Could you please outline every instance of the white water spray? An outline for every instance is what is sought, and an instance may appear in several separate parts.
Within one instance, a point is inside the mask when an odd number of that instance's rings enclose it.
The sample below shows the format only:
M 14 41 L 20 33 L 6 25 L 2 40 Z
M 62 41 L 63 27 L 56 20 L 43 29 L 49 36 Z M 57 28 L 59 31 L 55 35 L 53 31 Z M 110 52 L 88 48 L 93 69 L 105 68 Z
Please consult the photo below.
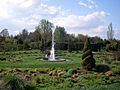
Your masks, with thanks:
M 55 46 L 54 39 L 54 31 L 52 31 L 52 47 L 50 52 L 50 56 L 48 60 L 51 61 L 55 61 L 55 55 L 54 44 Z

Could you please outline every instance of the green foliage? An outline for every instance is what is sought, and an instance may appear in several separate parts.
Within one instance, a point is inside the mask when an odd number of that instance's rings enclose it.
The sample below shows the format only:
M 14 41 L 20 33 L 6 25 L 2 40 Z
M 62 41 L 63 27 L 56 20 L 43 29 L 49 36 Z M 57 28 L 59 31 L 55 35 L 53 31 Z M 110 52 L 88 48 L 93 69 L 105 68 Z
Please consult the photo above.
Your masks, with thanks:
M 96 64 L 95 70 L 98 72 L 104 72 L 102 73 L 109 71 L 110 69 L 111 68 L 107 65 L 101 64 L 97 65 Z
M 4 38 L 9 37 L 9 33 L 7 29 L 3 29 L 0 33 L 1 36 L 4 37 Z
M 88 56 L 91 55 L 92 57 L 92 53 L 90 49 L 85 52 L 84 53 L 82 56 L 82 60 L 83 59 Z
M 77 69 L 75 68 L 73 69 L 69 69 L 66 74 L 67 77 L 71 77 L 73 74 L 77 73 Z
M 0 33 L 0 51 L 16 51 L 23 50 L 40 49 L 41 51 L 45 51 L 45 50 L 50 48 L 51 44 L 51 36 L 52 30 L 54 26 L 53 23 L 52 23 L 45 19 L 40 20 L 40 23 L 36 26 L 35 31 L 31 32 L 28 32 L 28 30 L 24 29 L 18 34 L 14 36 L 9 36 L 9 33 L 7 29 L 3 29 Z M 85 36 L 81 34 L 80 34 L 77 36 L 73 35 L 75 34 L 70 34 L 66 33 L 65 29 L 64 27 L 56 26 L 55 33 L 55 41 L 56 43 L 55 48 L 59 50 L 67 50 L 71 52 L 71 51 L 76 50 L 82 50 L 83 48 L 83 44 Z M 102 45 L 103 41 L 101 38 L 97 37 L 90 37 L 90 41 L 92 41 L 93 45 L 90 45 L 93 47 L 92 50 L 96 51 L 100 50 L 101 47 L 104 47 L 104 45 Z
M 58 42 L 65 42 L 66 40 L 66 32 L 64 27 L 56 26 L 54 34 L 56 44 Z
M 112 70 L 114 74 L 119 75 L 120 75 L 120 65 L 119 67 L 120 64 L 119 64 L 116 66 L 112 67 Z
M 114 83 L 116 84 L 104 85 L 99 85 L 87 86 L 83 87 L 79 86 L 73 88 L 73 90 L 119 90 L 120 86 L 120 84 L 118 83 Z M 67 89 L 62 89 L 64 90 L 68 90 L 70 88 L 65 88 Z
M 120 76 L 119 78 L 120 72 L 120 63 L 118 60 L 117 62 L 112 60 L 112 54 L 109 52 L 104 52 L 94 53 L 94 56 L 98 56 L 98 54 L 100 58 L 99 59 L 96 59 L 96 64 L 100 63 L 100 59 L 103 55 L 108 57 L 110 57 L 106 59 L 106 65 L 109 65 L 113 74 L 112 76 L 107 76 L 106 73 L 100 73 L 92 71 L 82 70 L 77 67 L 79 67 L 81 68 L 80 64 L 80 60 L 82 62 L 83 61 L 78 59 L 82 58 L 82 52 L 80 51 L 78 52 L 74 51 L 70 53 L 67 51 L 57 51 L 56 55 L 60 58 L 65 58 L 69 60 L 70 61 L 62 62 L 50 62 L 37 59 L 36 58 L 42 57 L 45 55 L 40 52 L 41 51 L 35 50 L 31 50 L 27 51 L 17 51 L 12 53 L 14 57 L 14 55 L 20 57 L 18 56 L 22 56 L 22 62 L 1 61 L 0 62 L 0 89 L 3 90 L 5 89 L 1 89 L 1 85 L 5 85 L 11 79 L 7 78 L 4 81 L 5 76 L 11 74 L 15 74 L 20 80 L 24 81 L 24 84 L 22 84 L 24 89 L 25 90 L 68 90 L 111 90 L 119 90 L 120 82 Z M 1 56 L 7 55 L 9 56 L 11 52 L 7 52 L 3 54 L 4 53 L 0 52 Z M 104 65 L 103 64 L 101 69 L 98 64 L 98 69 L 96 70 L 100 71 L 99 70 L 103 72 L 104 68 L 103 69 Z M 73 79 L 74 74 L 75 75 L 77 75 L 76 79 L 77 81 L 76 83 Z M 27 76 L 29 76 L 30 79 L 28 81 L 26 77 Z M 50 72 L 52 72 L 52 75 L 49 75 Z M 59 74 L 64 73 L 61 75 Z M 14 82 L 18 83 L 17 81 Z M 19 86 L 21 84 L 20 82 Z
M 114 60 L 119 61 L 120 59 L 120 50 L 119 52 L 120 48 L 119 49 L 120 45 L 119 41 L 115 40 L 113 40 L 109 43 L 111 44 L 107 44 L 106 49 L 108 51 L 112 51 L 113 57 Z
M 3 61 L 14 61 L 14 62 L 18 61 L 22 61 L 23 60 L 21 56 L 20 55 L 16 55 L 10 54 L 9 53 L 5 55 L 0 55 L 0 60 Z
M 37 85 L 27 84 L 24 86 L 25 90 L 38 90 L 36 86 Z
M 5 81 L 3 87 L 2 85 L 3 90 L 5 89 L 6 90 L 24 90 L 24 82 L 21 78 L 14 75 L 9 75 L 5 77 Z
M 117 61 L 120 61 L 120 51 L 116 51 L 112 52 L 113 54 L 113 59 Z
M 115 76 L 109 77 L 103 74 L 98 74 L 100 75 L 94 74 L 87 74 L 85 75 L 80 75 L 78 78 L 78 79 L 81 83 L 81 85 L 87 86 L 100 85 L 106 85 L 115 83 L 119 83 L 120 82 L 119 77 L 114 77 Z M 116 78 L 117 80 L 114 79 Z
M 111 41 L 110 44 L 107 44 L 106 49 L 108 51 L 115 51 L 119 50 L 119 43 L 116 41 Z
M 83 52 L 82 61 L 83 59 L 82 65 L 84 68 L 88 70 L 93 70 L 91 69 L 95 68 L 95 58 L 94 60 L 92 52 L 90 48 L 90 43 L 88 38 L 86 36 L 86 40 L 84 44 Z
M 36 27 L 36 31 L 39 33 L 41 45 L 41 50 L 43 50 L 49 47 L 48 43 L 49 45 L 49 41 L 50 43 L 51 41 L 52 36 L 51 38 L 52 34 L 52 28 L 54 27 L 53 23 L 52 23 L 45 19 L 41 19 L 43 20 L 40 20 L 40 22 L 38 26 Z
M 38 50 L 30 50 L 28 51 L 19 51 L 13 52 L 13 56 L 19 57 L 20 55 L 22 59 L 22 62 L 18 62 L 14 61 L 16 62 L 8 61 L 0 61 L 0 67 L 3 68 L 7 68 L 5 67 L 10 68 L 48 68 L 52 69 L 55 68 L 59 68 L 66 69 L 66 70 L 71 68 L 75 68 L 79 67 L 80 64 L 79 59 L 81 57 L 78 52 L 77 54 L 74 53 L 70 53 L 62 51 L 61 52 L 61 56 L 57 55 L 59 56 L 56 57 L 66 59 L 69 61 L 61 62 L 57 63 L 59 62 L 51 62 L 53 63 L 46 61 L 40 60 L 40 57 L 42 58 L 46 55 L 44 54 L 40 54 L 42 53 Z M 7 56 L 2 53 L 0 53 L 2 57 L 3 56 L 5 57 Z M 10 54 L 10 52 L 6 52 L 6 54 Z M 39 58 L 39 59 L 35 59 L 38 58 Z M 67 68 L 66 66 L 67 64 Z

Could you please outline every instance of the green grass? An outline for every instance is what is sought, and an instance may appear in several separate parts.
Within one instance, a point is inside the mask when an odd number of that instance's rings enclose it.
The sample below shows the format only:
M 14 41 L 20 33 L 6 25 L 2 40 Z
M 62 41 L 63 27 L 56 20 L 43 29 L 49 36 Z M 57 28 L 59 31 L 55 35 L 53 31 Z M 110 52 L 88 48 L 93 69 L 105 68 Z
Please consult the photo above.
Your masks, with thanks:
M 33 54 L 35 53 L 31 54 L 26 54 L 22 53 L 23 51 L 21 52 L 14 52 L 14 53 L 22 56 L 22 61 L 18 62 L 20 61 L 16 62 L 10 61 L 0 61 L 0 68 L 64 68 L 66 69 L 79 67 L 80 65 L 81 60 L 80 55 L 81 54 L 77 54 L 71 53 L 72 54 L 68 53 L 63 53 L 59 56 L 57 57 L 62 58 L 68 58 L 68 57 L 70 58 L 69 61 L 61 62 L 50 62 L 37 59 L 35 58 L 43 57 L 46 55 L 37 53 Z M 6 54 L 8 54 L 7 52 Z
M 56 57 L 60 58 L 69 59 L 69 61 L 59 62 L 51 62 L 38 59 L 36 58 L 42 58 L 46 55 L 37 50 L 32 50 L 28 51 L 23 51 L 9 52 L 5 52 L 7 53 L 0 52 L 0 56 L 8 57 L 8 60 L 5 60 L 1 61 L 0 59 L 0 82 L 4 76 L 5 75 L 14 74 L 18 73 L 24 80 L 24 76 L 29 75 L 33 78 L 32 79 L 30 82 L 27 82 L 25 83 L 29 85 L 25 87 L 35 88 L 39 88 L 34 90 L 120 90 L 120 80 L 119 76 L 113 76 L 109 78 L 110 77 L 103 75 L 105 74 L 96 74 L 96 72 L 91 72 L 93 73 L 80 75 L 78 77 L 79 82 L 77 83 L 73 82 L 71 78 L 72 74 L 73 75 L 70 71 L 76 70 L 76 68 L 81 67 L 82 58 L 81 60 L 82 53 L 81 51 L 78 53 L 74 52 L 70 53 L 66 51 L 57 51 L 56 53 Z M 96 62 L 96 64 L 101 64 L 103 63 L 103 59 L 105 59 L 105 64 L 109 65 L 109 66 L 113 72 L 114 73 L 119 73 L 120 71 L 120 62 L 116 62 L 112 60 L 112 55 L 106 56 L 105 58 L 104 58 L 99 55 L 101 54 L 105 54 L 105 52 L 100 52 L 100 54 L 99 53 L 95 53 L 94 58 L 95 56 Z M 49 74 L 51 71 L 55 71 L 53 72 L 56 73 L 56 71 L 60 71 L 61 69 L 61 72 L 64 72 L 64 75 L 59 77 L 55 76 L 50 76 Z M 9 56 L 16 56 L 21 57 L 22 60 L 20 61 L 9 61 Z M 48 73 L 48 74 L 45 74 L 45 75 L 38 72 L 42 72 L 44 71 Z M 32 74 L 37 74 L 37 76 L 32 76 Z M 99 56 L 100 56 L 100 58 L 96 58 Z M 107 57 L 107 60 L 106 58 Z M 68 74 L 70 75 L 67 75 Z
M 104 85 L 95 85 L 86 87 L 82 87 L 78 86 L 71 89 L 70 88 L 62 89 L 60 90 L 120 90 L 120 84 L 118 83 L 114 83 L 116 84 Z

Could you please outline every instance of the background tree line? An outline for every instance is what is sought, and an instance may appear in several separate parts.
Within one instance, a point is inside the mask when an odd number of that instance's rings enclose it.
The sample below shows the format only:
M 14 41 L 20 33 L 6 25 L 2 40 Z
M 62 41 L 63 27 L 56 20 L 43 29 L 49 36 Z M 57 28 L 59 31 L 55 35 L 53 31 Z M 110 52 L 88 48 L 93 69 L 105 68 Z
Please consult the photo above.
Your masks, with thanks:
M 14 36 L 13 35 L 9 35 L 8 29 L 3 29 L 0 33 L 0 51 L 4 51 L 17 50 L 23 50 L 36 49 L 40 49 L 42 51 L 49 50 L 51 47 L 51 41 L 52 29 L 55 28 L 54 37 L 55 35 L 55 48 L 58 50 L 68 50 L 70 52 L 74 50 L 82 50 L 84 45 L 83 46 L 85 39 L 86 35 L 79 34 L 76 36 L 73 34 L 69 34 L 66 32 L 64 27 L 62 27 L 58 26 L 54 27 L 54 24 L 45 19 L 42 19 L 36 27 L 34 32 L 28 32 L 28 30 L 27 29 L 23 29 L 22 32 Z M 110 40 L 104 40 L 101 38 L 97 36 L 93 37 L 89 37 L 91 45 L 92 50 L 95 51 L 101 51 L 102 49 L 105 50 L 106 46 L 109 48 L 111 47 L 107 45 L 111 43 L 112 37 L 113 39 L 113 34 L 111 28 L 113 27 L 109 26 L 109 30 L 110 29 L 107 34 Z M 120 44 L 120 41 L 118 40 L 114 40 L 115 42 L 117 41 L 117 44 Z M 119 47 L 119 46 L 120 45 L 116 46 Z

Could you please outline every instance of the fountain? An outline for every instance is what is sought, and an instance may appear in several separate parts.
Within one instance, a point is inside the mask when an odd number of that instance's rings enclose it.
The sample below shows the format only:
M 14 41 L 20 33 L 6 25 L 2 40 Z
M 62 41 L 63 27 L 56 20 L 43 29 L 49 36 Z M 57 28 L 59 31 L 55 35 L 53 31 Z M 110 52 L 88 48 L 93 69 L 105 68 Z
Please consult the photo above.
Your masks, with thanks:
M 59 61 L 57 62 L 62 61 L 67 61 L 64 59 L 55 58 L 55 53 L 54 44 L 55 46 L 54 37 L 54 31 L 52 29 L 52 45 L 50 53 L 49 53 L 45 56 L 46 57 L 42 59 L 44 60 L 48 60 L 49 61 L 56 62 Z
M 52 31 L 52 47 L 50 53 L 50 55 L 48 59 L 50 61 L 55 61 L 55 56 L 54 45 L 55 45 L 54 40 L 54 31 Z

